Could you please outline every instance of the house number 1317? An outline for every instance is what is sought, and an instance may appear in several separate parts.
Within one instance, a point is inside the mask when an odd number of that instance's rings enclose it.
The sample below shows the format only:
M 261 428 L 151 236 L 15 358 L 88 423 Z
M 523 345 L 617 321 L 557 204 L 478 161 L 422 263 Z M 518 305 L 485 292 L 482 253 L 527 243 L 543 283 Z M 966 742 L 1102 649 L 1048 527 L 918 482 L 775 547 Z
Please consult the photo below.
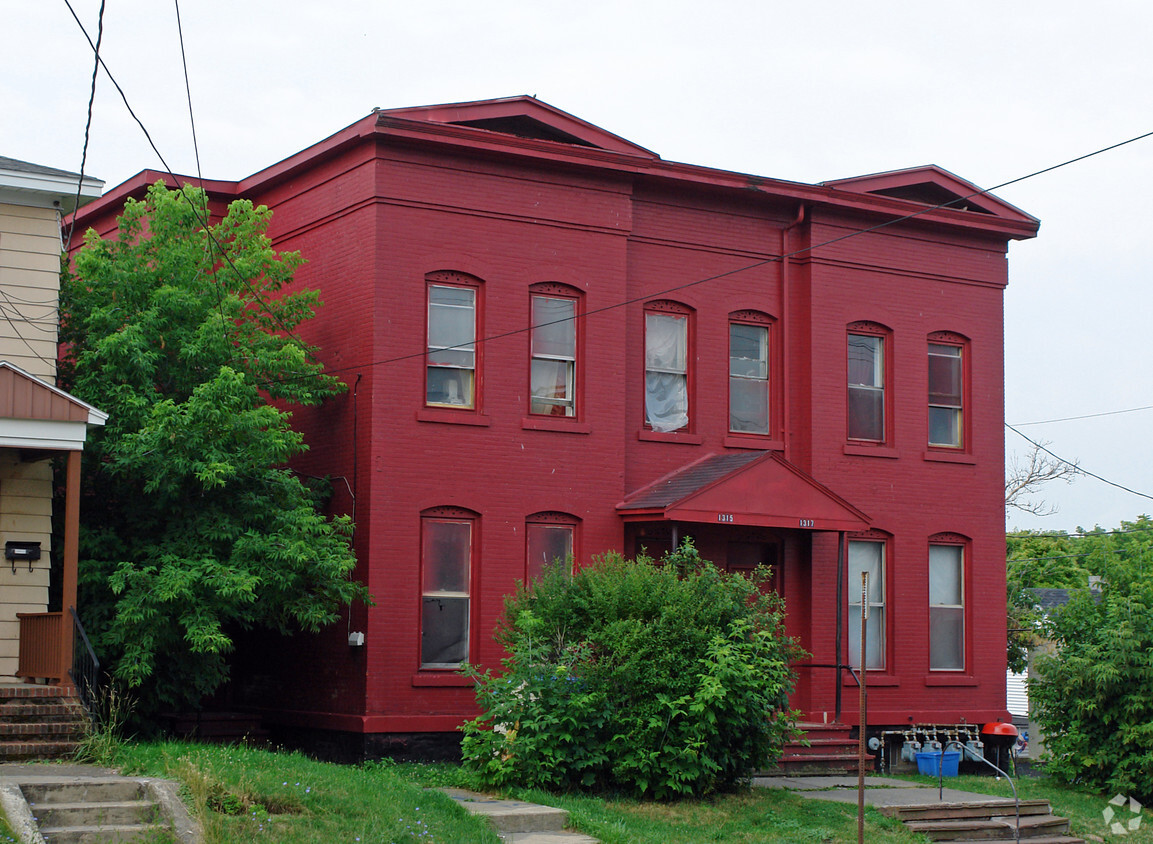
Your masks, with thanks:
M 811 519 L 799 518 L 799 528 L 812 528 L 814 525 L 814 521 Z

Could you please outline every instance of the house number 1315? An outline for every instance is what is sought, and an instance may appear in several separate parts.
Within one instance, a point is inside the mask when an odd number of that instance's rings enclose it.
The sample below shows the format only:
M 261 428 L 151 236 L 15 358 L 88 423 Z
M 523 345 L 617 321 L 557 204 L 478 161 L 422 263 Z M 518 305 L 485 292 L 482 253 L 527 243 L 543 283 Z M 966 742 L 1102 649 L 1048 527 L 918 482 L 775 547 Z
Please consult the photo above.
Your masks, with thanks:
M 734 523 L 734 514 L 721 513 L 717 515 L 717 521 L 723 523 Z

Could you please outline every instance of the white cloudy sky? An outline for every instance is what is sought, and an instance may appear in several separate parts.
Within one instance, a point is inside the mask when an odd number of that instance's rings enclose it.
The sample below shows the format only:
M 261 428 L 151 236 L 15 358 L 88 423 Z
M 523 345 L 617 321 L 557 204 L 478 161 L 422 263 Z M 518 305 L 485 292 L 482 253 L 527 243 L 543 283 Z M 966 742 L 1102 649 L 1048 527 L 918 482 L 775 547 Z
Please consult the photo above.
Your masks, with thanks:
M 212 178 L 241 178 L 349 124 L 377 106 L 391 107 L 530 94 L 675 160 L 809 183 L 933 162 L 987 188 L 1153 130 L 1153 5 L 1145 0 L 1101 0 L 1091 5 L 1060 0 L 725 2 L 594 0 L 562 4 L 523 0 L 388 2 L 364 0 L 184 0 L 181 11 L 203 173 Z M 1153 137 L 1003 189 L 999 195 L 1043 220 L 1039 239 L 1010 247 L 1011 284 L 1006 295 L 1006 421 L 1017 424 L 1153 406 L 1153 377 L 1148 351 L 1153 302 L 1148 246 L 1153 209 L 1143 191 L 1153 175 Z M 64 0 L 0 0 L 0 155 L 78 171 L 92 67 L 90 51 Z M 174 171 L 195 173 L 174 4 L 160 0 L 107 0 L 102 56 Z M 1106 479 L 1153 496 L 1152 409 L 1023 427 L 1023 432 Z M 85 171 L 112 186 L 158 161 L 105 76 L 100 77 Z M 1060 512 L 1042 519 L 1011 514 L 1009 526 L 1073 530 L 1153 512 L 1153 501 L 1086 477 L 1044 490 Z M 99 0 L 70 0 L 95 40 Z M 1027 450 L 1025 441 L 1007 433 L 1008 452 Z

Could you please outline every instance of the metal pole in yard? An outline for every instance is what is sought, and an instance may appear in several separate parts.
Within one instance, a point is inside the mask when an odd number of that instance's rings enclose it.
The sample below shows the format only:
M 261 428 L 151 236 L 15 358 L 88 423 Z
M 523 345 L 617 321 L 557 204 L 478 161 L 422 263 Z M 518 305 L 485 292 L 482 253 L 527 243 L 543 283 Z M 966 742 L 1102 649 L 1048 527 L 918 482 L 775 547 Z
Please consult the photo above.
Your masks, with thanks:
M 862 587 L 860 645 L 859 720 L 858 772 L 858 844 L 864 844 L 864 812 L 866 741 L 866 685 L 867 663 L 867 624 L 869 604 L 868 583 L 868 571 L 862 571 Z

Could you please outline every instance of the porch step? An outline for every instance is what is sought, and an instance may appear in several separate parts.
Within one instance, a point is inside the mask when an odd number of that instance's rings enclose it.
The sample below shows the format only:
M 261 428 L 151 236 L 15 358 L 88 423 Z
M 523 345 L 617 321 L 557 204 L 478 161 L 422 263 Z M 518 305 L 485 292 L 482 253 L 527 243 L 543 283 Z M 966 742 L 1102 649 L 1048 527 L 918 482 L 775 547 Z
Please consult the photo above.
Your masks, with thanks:
M 858 741 L 850 737 L 851 728 L 846 724 L 835 723 L 800 723 L 796 726 L 803 731 L 804 744 L 800 741 L 787 743 L 775 766 L 757 775 L 784 775 L 793 776 L 816 775 L 842 775 L 856 772 L 858 764 Z
M 878 807 L 882 814 L 902 820 L 909 829 L 920 833 L 935 841 L 945 841 L 954 844 L 975 844 L 973 842 L 1014 841 L 1017 833 L 1017 820 L 1013 800 L 997 799 L 967 803 L 938 803 L 923 805 Z M 1043 800 L 1027 800 L 1020 803 L 1020 839 L 1035 844 L 1084 844 L 1083 839 L 1069 835 L 1069 820 L 1052 814 L 1050 804 Z
M 63 687 L 27 684 L 0 684 L 0 761 L 8 762 L 60 758 L 73 755 L 88 726 L 87 716 L 79 701 L 69 689 Z
M 48 844 L 107 844 L 140 840 L 157 840 L 162 831 L 171 828 L 161 818 L 160 806 L 140 781 L 115 778 L 87 780 L 69 783 L 41 783 L 21 786 L 22 791 L 37 822 L 40 833 Z

